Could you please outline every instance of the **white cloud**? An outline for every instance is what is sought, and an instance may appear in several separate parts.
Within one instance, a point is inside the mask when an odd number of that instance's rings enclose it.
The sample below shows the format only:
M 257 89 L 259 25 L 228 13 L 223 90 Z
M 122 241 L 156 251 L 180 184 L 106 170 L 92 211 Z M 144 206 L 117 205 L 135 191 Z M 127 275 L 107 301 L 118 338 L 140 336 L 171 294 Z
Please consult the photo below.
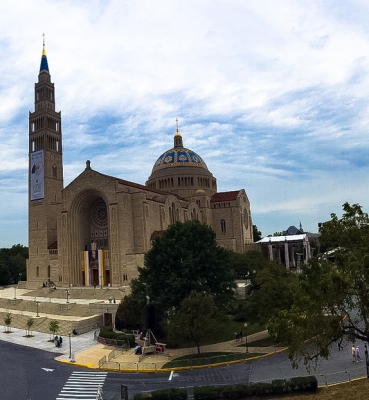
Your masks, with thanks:
M 333 211 L 340 213 L 340 205 L 347 200 L 369 206 L 367 191 L 369 104 L 367 97 L 369 40 L 367 25 L 369 6 L 366 1 L 352 0 L 345 2 L 304 0 L 299 2 L 263 0 L 252 2 L 237 0 L 195 0 L 83 1 L 18 0 L 0 3 L 0 141 L 0 173 L 2 199 L 8 206 L 0 211 L 0 247 L 27 242 L 27 202 L 28 112 L 34 108 L 34 91 L 42 51 L 42 32 L 46 33 L 46 45 L 51 76 L 56 88 L 56 109 L 62 112 L 65 185 L 84 170 L 87 158 L 91 160 L 93 169 L 140 183 L 145 182 L 156 159 L 173 144 L 176 117 L 186 146 L 199 154 L 217 179 L 219 190 L 246 189 L 252 206 L 254 221 L 265 235 L 281 230 L 306 218 L 311 231 Z M 18 222 L 10 228 L 9 216 Z

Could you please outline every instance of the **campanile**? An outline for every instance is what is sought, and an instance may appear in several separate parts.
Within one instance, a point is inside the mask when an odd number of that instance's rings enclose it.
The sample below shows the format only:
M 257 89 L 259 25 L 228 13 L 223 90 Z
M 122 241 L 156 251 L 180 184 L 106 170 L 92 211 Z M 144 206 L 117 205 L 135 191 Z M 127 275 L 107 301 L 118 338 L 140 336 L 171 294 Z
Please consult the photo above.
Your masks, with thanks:
M 51 271 L 51 265 L 53 261 L 57 265 L 58 250 L 57 235 L 57 220 L 61 210 L 63 183 L 62 138 L 61 113 L 55 111 L 55 92 L 54 85 L 51 81 L 45 46 L 44 40 L 38 81 L 35 85 L 34 102 L 35 106 L 34 112 L 29 112 L 29 175 L 28 179 L 29 195 L 29 258 L 27 276 L 27 282 L 37 283 L 50 281 Z

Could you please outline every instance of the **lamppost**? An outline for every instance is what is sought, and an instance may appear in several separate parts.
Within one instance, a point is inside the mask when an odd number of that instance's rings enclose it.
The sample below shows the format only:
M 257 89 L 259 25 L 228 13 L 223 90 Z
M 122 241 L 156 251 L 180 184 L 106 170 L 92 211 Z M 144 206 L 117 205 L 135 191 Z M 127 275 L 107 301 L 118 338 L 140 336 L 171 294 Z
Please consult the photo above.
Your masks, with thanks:
M 72 356 L 71 343 L 71 335 L 70 333 L 68 334 L 69 338 L 69 357 L 71 360 Z
M 69 303 L 69 299 L 70 293 L 68 288 L 66 291 L 66 303 Z
M 100 276 L 100 287 L 102 290 L 102 276 Z
M 366 366 L 367 374 L 367 378 L 369 378 L 369 361 L 368 354 L 367 343 L 364 343 L 365 349 Z
M 37 313 L 36 317 L 39 317 L 39 306 L 40 302 L 38 301 L 36 301 L 36 307 Z
M 247 330 L 248 325 L 246 322 L 244 325 L 245 329 L 245 333 L 246 345 L 246 349 L 245 353 L 246 353 L 250 352 L 248 350 L 248 339 L 247 335 L 248 337 Z

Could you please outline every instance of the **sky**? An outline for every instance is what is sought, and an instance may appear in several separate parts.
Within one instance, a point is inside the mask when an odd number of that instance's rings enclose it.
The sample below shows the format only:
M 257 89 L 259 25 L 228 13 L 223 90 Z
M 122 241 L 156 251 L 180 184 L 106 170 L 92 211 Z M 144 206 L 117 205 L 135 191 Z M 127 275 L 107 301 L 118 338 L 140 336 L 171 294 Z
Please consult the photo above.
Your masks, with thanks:
M 0 248 L 19 243 L 28 246 L 28 113 L 34 111 L 34 86 L 38 78 L 44 33 L 51 80 L 55 85 L 56 110 L 62 114 L 64 181 L 65 187 L 83 171 L 87 160 L 91 160 L 91 167 L 97 171 L 144 185 L 158 157 L 172 147 L 177 118 L 184 145 L 199 154 L 217 179 L 218 191 L 245 189 L 251 204 L 253 222 L 264 236 L 301 224 L 305 231 L 318 232 L 318 223 L 330 219 L 331 212 L 341 216 L 343 202 L 358 203 L 369 212 L 369 24 L 369 2 L 364 0 L 277 0 L 102 0 L 14 0 L 0 4 Z

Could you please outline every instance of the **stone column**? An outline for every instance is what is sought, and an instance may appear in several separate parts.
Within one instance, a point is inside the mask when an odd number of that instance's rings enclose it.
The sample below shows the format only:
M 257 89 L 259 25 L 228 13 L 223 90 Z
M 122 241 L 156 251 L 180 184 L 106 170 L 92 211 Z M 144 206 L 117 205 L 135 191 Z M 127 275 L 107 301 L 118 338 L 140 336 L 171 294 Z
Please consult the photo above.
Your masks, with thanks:
M 287 239 L 285 238 L 284 248 L 285 252 L 285 265 L 287 270 L 290 270 L 289 257 L 289 251 Z
M 270 261 L 273 261 L 273 250 L 272 245 L 270 240 L 269 243 L 268 247 L 269 253 L 269 257 Z

